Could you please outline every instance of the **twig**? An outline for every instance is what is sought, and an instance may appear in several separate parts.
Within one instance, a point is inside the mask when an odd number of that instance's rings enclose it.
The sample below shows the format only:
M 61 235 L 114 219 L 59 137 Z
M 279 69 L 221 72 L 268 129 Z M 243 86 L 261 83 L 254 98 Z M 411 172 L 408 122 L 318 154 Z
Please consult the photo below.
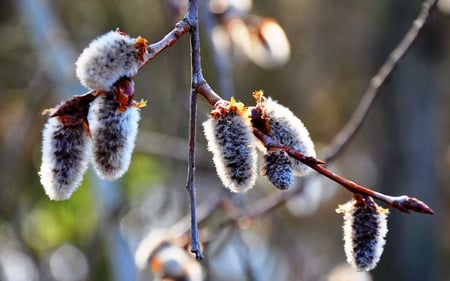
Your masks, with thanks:
M 326 162 L 333 160 L 338 154 L 342 152 L 361 127 L 368 114 L 369 111 L 378 95 L 380 89 L 386 82 L 388 77 L 392 75 L 393 71 L 400 61 L 410 48 L 424 26 L 429 17 L 431 11 L 436 4 L 438 0 L 427 0 L 422 5 L 422 9 L 403 38 L 394 50 L 390 54 L 388 58 L 380 68 L 376 74 L 370 81 L 368 88 L 366 90 L 360 103 L 347 123 L 341 131 L 335 136 L 330 145 L 326 148 L 324 158 Z
M 198 0 L 189 0 L 188 5 L 188 9 L 186 19 L 190 27 L 191 58 L 192 78 L 192 86 L 190 98 L 189 138 L 189 154 L 188 173 L 187 188 L 189 192 L 190 201 L 191 223 L 191 251 L 195 254 L 197 259 L 203 259 L 203 255 L 201 251 L 198 235 L 198 229 L 196 213 L 196 199 L 195 176 L 195 154 L 196 132 L 197 110 L 197 90 L 196 88 L 199 83 L 204 80 L 202 75 L 200 51 L 200 43 L 198 27 Z
M 141 69 L 150 62 L 158 55 L 167 48 L 171 46 L 176 42 L 186 33 L 190 31 L 190 26 L 187 21 L 186 17 L 176 23 L 174 29 L 172 30 L 159 41 L 155 43 L 150 45 L 147 47 L 148 53 L 144 56 L 144 60 L 140 66 L 140 70 Z
M 262 141 L 267 148 L 278 148 L 283 150 L 292 157 L 315 170 L 321 174 L 340 184 L 341 185 L 351 192 L 370 196 L 381 201 L 386 203 L 392 207 L 404 212 L 408 213 L 411 211 L 428 214 L 434 214 L 434 212 L 431 208 L 421 201 L 415 198 L 404 195 L 402 196 L 391 196 L 371 190 L 371 189 L 344 178 L 332 172 L 323 166 L 326 163 L 313 157 L 303 155 L 303 154 L 289 147 L 283 145 L 279 142 L 266 135 L 259 130 L 255 128 L 253 130 L 255 136 Z

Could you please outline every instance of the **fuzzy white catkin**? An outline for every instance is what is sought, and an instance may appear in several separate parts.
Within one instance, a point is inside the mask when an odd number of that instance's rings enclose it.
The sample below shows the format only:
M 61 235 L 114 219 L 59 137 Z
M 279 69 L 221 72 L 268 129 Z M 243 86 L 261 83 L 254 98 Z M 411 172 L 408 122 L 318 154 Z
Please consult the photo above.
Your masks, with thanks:
M 280 104 L 276 101 L 268 97 L 263 103 L 264 112 L 268 120 L 270 127 L 269 137 L 277 140 L 284 145 L 288 146 L 298 151 L 306 156 L 316 157 L 316 153 L 314 148 L 314 144 L 311 139 L 308 131 L 300 119 L 295 116 L 288 108 Z M 294 176 L 301 176 L 311 171 L 309 167 L 294 159 L 292 159 L 293 163 Z M 265 147 L 259 146 L 258 147 L 265 151 Z
M 221 115 L 216 118 L 211 117 L 203 123 L 204 133 L 208 143 L 208 148 L 213 154 L 213 159 L 218 175 L 225 187 L 234 192 L 243 192 L 253 187 L 256 180 L 257 161 L 256 148 L 254 141 L 254 137 L 251 130 L 249 122 L 235 112 L 231 112 L 226 115 Z
M 53 200 L 64 200 L 69 198 L 78 187 L 82 181 L 83 176 L 88 166 L 91 142 L 82 125 L 72 126 L 64 126 L 56 116 L 48 119 L 43 131 L 42 154 L 42 162 L 39 173 L 41 182 L 48 197 Z
M 138 108 L 130 106 L 123 112 L 118 111 L 118 104 L 115 100 L 114 96 L 114 92 L 106 92 L 97 98 L 90 106 L 89 122 L 92 136 L 92 159 L 95 171 L 102 179 L 111 180 L 115 180 L 121 177 L 128 169 L 133 151 L 138 130 L 138 123 L 140 119 L 140 112 Z
M 110 90 L 114 83 L 123 77 L 133 77 L 138 71 L 139 65 L 140 50 L 135 47 L 136 39 L 117 31 L 112 31 L 100 36 L 92 41 L 83 51 L 76 61 L 76 74 L 82 85 L 90 89 L 97 90 Z
M 385 237 L 388 231 L 387 224 L 387 218 L 388 210 L 377 206 L 373 199 L 367 197 L 369 204 L 366 205 L 359 203 L 354 199 L 339 207 L 336 211 L 344 214 L 344 224 L 343 228 L 344 236 L 344 248 L 348 263 L 352 265 L 356 269 L 360 271 L 369 271 L 375 268 L 381 257 L 385 243 Z

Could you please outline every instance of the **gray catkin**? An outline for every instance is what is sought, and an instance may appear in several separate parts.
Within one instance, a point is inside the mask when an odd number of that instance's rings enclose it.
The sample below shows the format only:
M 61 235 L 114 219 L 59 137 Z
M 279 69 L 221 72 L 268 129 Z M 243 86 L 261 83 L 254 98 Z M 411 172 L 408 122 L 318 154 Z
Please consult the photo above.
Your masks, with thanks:
M 204 133 L 208 141 L 208 148 L 213 154 L 213 160 L 215 164 L 217 172 L 224 186 L 235 192 L 242 192 L 247 190 L 255 185 L 256 177 L 256 162 L 257 158 L 253 135 L 250 128 L 249 122 L 237 113 L 233 111 L 226 114 L 221 115 L 217 117 L 212 117 L 203 123 Z
M 139 49 L 135 45 L 136 39 L 117 31 L 111 31 L 93 40 L 83 51 L 78 58 L 76 62 L 76 74 L 81 83 L 86 87 L 95 90 L 110 90 L 114 84 L 122 77 L 132 77 L 138 72 L 141 54 Z
M 95 170 L 100 177 L 107 180 L 115 180 L 121 177 L 128 169 L 135 144 L 138 128 L 138 122 L 140 119 L 140 113 L 138 108 L 129 106 L 123 113 L 118 110 L 119 106 L 115 99 L 115 93 L 112 91 L 101 95 L 91 104 L 89 118 L 89 122 L 91 130 L 93 147 L 92 156 L 92 160 Z
M 374 202 L 372 198 L 366 196 L 361 200 L 352 200 L 343 205 L 340 205 L 336 212 L 344 213 L 344 224 L 343 228 L 344 234 L 344 248 L 347 258 L 347 262 L 358 270 L 368 271 L 373 269 L 377 264 L 382 254 L 385 243 L 385 237 L 388 231 L 387 224 L 387 218 L 388 210 L 381 208 Z
M 295 116 L 289 109 L 268 97 L 267 99 L 263 98 L 261 105 L 266 116 L 270 129 L 268 135 L 272 138 L 279 141 L 282 144 L 300 152 L 301 153 L 307 156 L 315 157 L 316 155 L 313 143 L 306 128 L 300 119 Z M 293 163 L 294 175 L 301 176 L 311 171 L 309 167 L 303 164 L 299 160 L 292 159 Z
M 68 199 L 81 183 L 84 174 L 88 166 L 89 160 L 91 142 L 82 125 L 68 126 L 63 125 L 56 116 L 48 119 L 43 131 L 42 154 L 42 163 L 39 173 L 41 182 L 47 195 L 53 200 L 63 200 Z
M 261 169 L 261 173 L 266 176 L 271 183 L 276 187 L 280 189 L 286 189 L 293 186 L 294 182 L 293 165 L 292 161 L 287 153 L 278 149 L 276 150 L 269 151 L 264 155 L 263 164 Z

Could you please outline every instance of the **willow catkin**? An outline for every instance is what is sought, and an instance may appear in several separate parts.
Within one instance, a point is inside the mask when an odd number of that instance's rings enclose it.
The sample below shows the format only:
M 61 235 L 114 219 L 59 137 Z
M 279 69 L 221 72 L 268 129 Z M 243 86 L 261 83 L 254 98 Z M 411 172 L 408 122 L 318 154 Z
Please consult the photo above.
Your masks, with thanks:
M 102 89 L 107 91 L 111 89 L 115 82 L 124 77 L 133 77 L 138 71 L 144 55 L 147 51 L 146 47 L 147 41 L 141 37 L 133 38 L 122 32 L 118 31 L 111 31 L 93 40 L 83 51 L 76 61 L 76 74 L 81 83 L 89 89 L 98 90 Z
M 248 190 L 255 184 L 256 178 L 256 164 L 257 160 L 256 149 L 249 119 L 245 116 L 246 110 L 242 104 L 236 103 L 233 98 L 230 103 L 212 111 L 211 116 L 208 120 L 203 123 L 204 133 L 208 143 L 208 148 L 213 154 L 213 159 L 218 175 L 225 187 L 229 188 L 232 192 L 243 192 Z
M 111 91 L 103 94 L 96 99 L 91 105 L 89 117 L 89 121 L 92 137 L 92 160 L 95 170 L 100 177 L 107 180 L 115 180 L 121 177 L 128 169 L 133 151 L 138 130 L 138 123 L 140 119 L 140 113 L 139 109 L 133 106 L 129 106 L 123 111 L 119 109 L 120 105 L 116 100 L 116 91 Z
M 173 244 L 166 243 L 160 246 L 156 252 L 152 253 L 149 261 L 151 270 L 157 275 L 166 280 L 203 281 L 203 270 L 199 262 L 189 253 L 184 249 Z
M 388 210 L 378 206 L 371 197 L 365 196 L 359 196 L 358 199 L 353 199 L 345 204 L 338 207 L 337 212 L 344 214 L 344 224 L 343 228 L 344 236 L 344 248 L 348 263 L 352 265 L 355 269 L 367 271 L 372 270 L 378 263 L 382 254 L 385 243 L 385 237 L 388 231 L 387 224 L 387 218 Z
M 167 229 L 155 229 L 150 232 L 141 242 L 136 250 L 135 259 L 137 267 L 142 270 L 148 268 L 153 272 L 153 274 L 165 280 L 172 280 L 201 281 L 204 279 L 204 275 L 203 270 L 199 262 L 189 253 L 184 249 L 179 246 L 180 242 L 178 237 L 171 231 Z
M 270 137 L 284 145 L 289 147 L 307 156 L 315 157 L 316 155 L 313 143 L 311 139 L 308 131 L 300 119 L 295 116 L 289 109 L 269 97 L 265 98 L 260 90 L 254 93 L 254 95 L 257 100 L 258 106 L 261 110 L 266 121 L 269 127 L 268 132 L 264 132 Z M 311 171 L 309 167 L 303 164 L 299 161 L 291 158 L 293 163 L 292 168 L 295 176 L 301 176 Z M 265 152 L 265 147 L 261 149 Z M 263 146 L 257 146 L 260 148 Z M 282 158 L 280 161 L 283 162 Z
M 262 175 L 266 176 L 271 183 L 276 187 L 280 189 L 286 189 L 294 185 L 294 176 L 292 167 L 293 163 L 288 154 L 280 149 L 268 151 L 264 156 L 263 163 L 261 170 Z
M 52 117 L 48 119 L 43 131 L 42 154 L 42 162 L 39 173 L 40 177 L 40 181 L 44 188 L 46 194 L 53 200 L 63 200 L 68 199 L 81 183 L 84 174 L 88 166 L 91 142 L 82 124 L 71 126 L 66 126 L 56 117 Z

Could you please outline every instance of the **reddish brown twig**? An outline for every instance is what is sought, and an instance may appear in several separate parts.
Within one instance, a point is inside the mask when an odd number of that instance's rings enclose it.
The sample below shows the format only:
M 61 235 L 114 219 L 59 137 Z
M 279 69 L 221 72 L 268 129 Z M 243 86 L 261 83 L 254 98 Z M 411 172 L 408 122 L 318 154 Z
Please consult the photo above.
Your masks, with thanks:
M 351 192 L 370 196 L 381 201 L 386 203 L 392 207 L 404 212 L 408 213 L 411 211 L 428 214 L 434 214 L 434 212 L 431 208 L 421 201 L 415 198 L 404 195 L 402 196 L 390 196 L 373 190 L 367 187 L 358 184 L 352 181 L 346 179 L 334 173 L 323 166 L 325 162 L 309 156 L 306 156 L 299 152 L 289 147 L 283 145 L 279 142 L 266 135 L 259 130 L 255 128 L 253 130 L 255 136 L 268 148 L 278 148 L 283 150 L 292 157 L 315 170 L 321 174 L 340 184 L 341 185 Z

